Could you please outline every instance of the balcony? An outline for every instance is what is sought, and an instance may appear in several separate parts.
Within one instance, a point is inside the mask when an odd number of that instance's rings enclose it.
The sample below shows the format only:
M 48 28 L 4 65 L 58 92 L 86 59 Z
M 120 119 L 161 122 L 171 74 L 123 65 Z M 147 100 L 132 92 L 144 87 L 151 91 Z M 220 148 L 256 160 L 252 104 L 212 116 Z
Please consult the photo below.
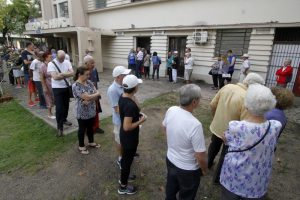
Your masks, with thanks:
M 43 20 L 33 20 L 33 21 L 26 24 L 25 25 L 26 31 L 36 31 L 38 34 L 40 30 L 50 29 L 59 28 L 64 28 L 69 27 L 71 26 L 71 22 L 69 18 L 61 17 L 60 18 L 56 18 L 48 20 L 49 21 Z

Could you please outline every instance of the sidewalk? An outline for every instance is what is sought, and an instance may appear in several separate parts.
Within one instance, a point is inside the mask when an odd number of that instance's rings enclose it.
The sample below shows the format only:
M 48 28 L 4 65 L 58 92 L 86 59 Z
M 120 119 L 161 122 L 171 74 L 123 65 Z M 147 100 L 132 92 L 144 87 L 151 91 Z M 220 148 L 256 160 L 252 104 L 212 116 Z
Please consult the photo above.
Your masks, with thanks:
M 143 103 L 145 100 L 156 97 L 160 95 L 168 92 L 175 91 L 181 87 L 184 84 L 182 83 L 173 84 L 168 82 L 167 78 L 162 77 L 159 81 L 148 80 L 144 80 L 144 82 L 139 88 L 137 95 L 137 97 L 140 103 Z M 48 118 L 47 115 L 47 110 L 43 109 L 39 109 L 39 106 L 30 107 L 27 105 L 27 101 L 28 96 L 26 88 L 16 89 L 12 86 L 8 86 L 8 82 L 7 84 L 8 90 L 10 90 L 14 97 L 19 100 L 19 102 L 24 108 L 28 109 L 31 113 L 40 118 L 54 128 L 56 128 L 56 121 Z M 101 104 L 103 112 L 100 115 L 100 119 L 102 119 L 111 116 L 112 110 L 108 101 L 108 98 L 106 94 L 108 88 L 113 81 L 112 74 L 112 70 L 106 69 L 104 72 L 99 74 L 100 80 L 100 90 L 102 94 Z M 295 104 L 293 108 L 286 111 L 289 120 L 300 124 L 300 99 L 298 96 L 295 100 Z M 69 111 L 68 120 L 74 124 L 70 127 L 66 126 L 64 132 L 66 134 L 76 131 L 78 127 L 77 121 L 74 114 L 74 99 L 71 99 Z M 202 92 L 202 98 L 209 101 L 213 98 L 217 91 L 210 89 L 210 84 L 200 83 L 196 83 L 201 86 Z

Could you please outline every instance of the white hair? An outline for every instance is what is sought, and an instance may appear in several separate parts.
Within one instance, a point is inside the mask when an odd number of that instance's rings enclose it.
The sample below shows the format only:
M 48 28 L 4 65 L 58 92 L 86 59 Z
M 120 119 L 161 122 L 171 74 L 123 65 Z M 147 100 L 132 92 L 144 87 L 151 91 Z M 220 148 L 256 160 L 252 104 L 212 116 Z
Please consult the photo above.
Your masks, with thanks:
M 193 100 L 197 100 L 201 98 L 201 88 L 198 86 L 194 84 L 189 84 L 181 87 L 179 91 L 180 99 L 180 105 L 183 106 L 187 106 L 191 104 Z
M 273 94 L 270 89 L 262 85 L 258 84 L 251 84 L 247 90 L 244 103 L 246 108 L 247 108 L 250 113 L 256 116 L 262 116 L 267 112 L 275 107 L 276 103 L 276 98 Z
M 86 55 L 84 58 L 84 63 L 86 64 L 90 62 L 90 61 L 94 61 L 94 58 L 91 56 L 90 55 Z
M 259 84 L 264 85 L 265 83 L 264 79 L 258 74 L 256 73 L 249 73 L 243 81 L 243 84 L 247 86 L 250 86 L 252 84 Z
M 65 56 L 65 52 L 62 50 L 58 50 L 57 53 L 57 57 L 60 58 L 61 56 Z

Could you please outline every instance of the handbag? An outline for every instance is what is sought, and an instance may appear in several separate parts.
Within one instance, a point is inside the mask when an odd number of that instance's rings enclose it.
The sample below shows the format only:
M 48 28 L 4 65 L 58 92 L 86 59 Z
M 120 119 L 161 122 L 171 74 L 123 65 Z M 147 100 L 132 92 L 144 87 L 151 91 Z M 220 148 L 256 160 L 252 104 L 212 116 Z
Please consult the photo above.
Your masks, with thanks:
M 74 98 L 72 89 L 72 85 L 71 87 L 69 83 L 66 79 L 67 78 L 63 78 L 63 80 L 64 80 L 66 84 L 68 89 L 69 95 L 70 98 Z M 55 65 L 55 66 L 59 72 L 60 74 L 61 72 L 61 71 L 58 67 L 54 61 L 51 62 Z
M 270 129 L 270 125 L 271 125 L 270 121 L 268 121 L 269 123 L 268 127 L 265 133 L 261 139 L 251 146 L 245 149 L 238 150 L 234 150 L 228 151 L 228 149 L 226 153 L 241 152 L 247 151 L 250 150 L 256 146 L 261 142 L 262 142 L 262 141 L 268 133 Z
M 214 69 L 211 69 L 208 73 L 209 75 L 213 75 L 212 70 Z

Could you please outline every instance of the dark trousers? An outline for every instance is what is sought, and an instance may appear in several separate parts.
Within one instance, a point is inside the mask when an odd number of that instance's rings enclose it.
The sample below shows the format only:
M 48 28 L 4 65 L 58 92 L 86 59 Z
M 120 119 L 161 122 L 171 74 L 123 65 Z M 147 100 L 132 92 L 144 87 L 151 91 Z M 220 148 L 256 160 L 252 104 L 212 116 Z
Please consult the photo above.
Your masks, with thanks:
M 143 63 L 143 61 L 137 60 L 135 71 L 135 75 L 139 78 L 141 78 L 141 70 Z
M 219 89 L 220 89 L 224 86 L 224 82 L 225 80 L 222 76 L 222 74 L 220 74 L 218 75 L 219 85 Z
M 135 148 L 129 149 L 123 148 L 122 151 L 121 168 L 122 166 L 121 173 L 121 184 L 123 185 L 127 185 L 128 181 L 128 178 L 130 174 L 130 169 L 136 153 L 137 149 L 137 147 Z
M 245 198 L 237 195 L 231 192 L 224 187 L 222 186 L 221 196 L 221 200 L 262 200 L 266 199 L 264 197 L 258 198 Z
M 84 141 L 85 133 L 87 133 L 89 143 L 93 143 L 94 141 L 94 133 L 93 126 L 95 119 L 96 118 L 92 118 L 88 119 L 77 119 L 79 127 L 78 129 L 78 133 L 79 147 L 83 147 L 85 146 Z
M 214 133 L 211 138 L 211 142 L 208 149 L 208 168 L 211 168 L 213 166 L 214 160 L 217 154 L 218 154 L 223 143 L 223 140 L 215 135 Z
M 220 176 L 222 168 L 222 167 L 224 160 L 228 147 L 229 146 L 223 145 L 220 157 L 213 176 L 213 183 L 219 184 L 220 182 Z
M 144 70 L 145 78 L 149 77 L 148 78 L 151 76 L 150 75 L 150 66 L 144 66 Z
M 43 90 L 42 86 L 41 81 L 34 81 L 35 85 L 37 89 L 40 102 L 39 104 L 41 105 L 39 106 L 46 107 L 46 103 Z
M 215 88 L 218 88 L 218 84 L 219 86 L 218 81 L 218 74 L 214 74 L 212 75 L 213 83 Z
M 153 68 L 152 78 L 153 80 L 156 72 L 158 74 L 156 75 L 158 80 L 159 78 L 159 65 L 154 65 Z
M 195 199 L 200 182 L 201 171 L 200 169 L 196 170 L 184 170 L 177 167 L 166 158 L 167 168 L 168 174 L 167 174 L 166 195 L 166 200 L 177 200 L 176 196 L 179 191 L 179 199 L 182 200 L 191 200 Z
M 67 88 L 53 88 L 53 93 L 56 106 L 56 115 L 57 127 L 59 130 L 63 130 L 63 123 L 67 120 L 69 107 L 69 100 L 70 98 L 69 93 L 69 89 Z
M 172 69 L 173 68 L 169 67 L 168 66 L 167 71 L 169 78 L 169 82 L 173 82 L 172 73 Z

